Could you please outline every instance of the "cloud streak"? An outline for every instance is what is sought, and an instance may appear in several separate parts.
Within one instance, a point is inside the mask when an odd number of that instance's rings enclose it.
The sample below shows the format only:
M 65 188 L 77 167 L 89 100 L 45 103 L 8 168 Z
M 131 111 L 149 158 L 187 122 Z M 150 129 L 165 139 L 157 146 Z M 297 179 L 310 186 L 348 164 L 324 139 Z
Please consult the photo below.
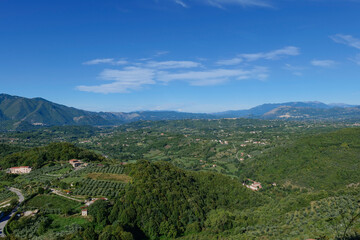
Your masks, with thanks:
M 263 7 L 267 8 L 272 7 L 272 5 L 269 0 L 196 0 L 194 1 L 200 4 L 207 5 L 223 9 L 228 5 L 236 5 L 244 7 Z M 171 0 L 175 3 L 185 8 L 189 7 L 189 4 L 186 3 L 191 1 L 189 0 L 187 1 L 183 0 Z
M 330 36 L 331 39 L 337 43 L 344 44 L 355 48 L 360 49 L 360 39 L 355 38 L 351 35 L 335 34 L 337 35 Z
M 186 5 L 183 1 L 179 0 L 175 0 L 175 4 L 176 3 L 181 6 L 185 8 L 189 7 L 187 5 L 187 3 Z
M 150 61 L 146 63 L 146 66 L 150 68 L 164 69 L 168 69 L 185 68 L 191 68 L 198 67 L 202 64 L 196 62 L 190 61 L 160 61 L 162 62 L 156 61 Z
M 300 54 L 300 52 L 299 48 L 293 46 L 290 46 L 268 52 L 264 52 L 249 54 L 244 54 L 238 55 L 243 58 L 247 61 L 256 61 L 261 59 L 270 60 L 276 60 L 281 58 L 285 56 L 296 56 Z
M 357 54 L 354 58 L 351 58 L 349 59 L 358 65 L 360 65 L 360 54 Z
M 144 85 L 150 85 L 155 84 L 154 77 L 155 73 L 154 70 L 144 68 L 132 67 L 128 67 L 122 70 L 106 69 L 100 73 L 99 78 L 103 80 L 112 81 L 112 83 L 93 86 L 78 86 L 77 89 L 81 91 L 100 93 L 125 93 L 131 90 L 136 90 L 140 89 Z
M 217 63 L 217 65 L 221 65 L 225 66 L 236 65 L 244 61 L 243 60 L 242 58 L 235 57 L 237 58 L 234 58 L 226 60 L 219 60 Z
M 128 63 L 126 60 L 117 60 L 117 61 L 112 58 L 105 58 L 101 59 L 94 59 L 89 61 L 83 62 L 83 65 L 94 65 L 103 64 L 120 65 L 124 65 Z
M 313 66 L 322 67 L 331 67 L 337 64 L 336 63 L 336 62 L 332 60 L 312 60 L 311 63 Z
M 256 67 L 250 70 L 238 69 L 216 69 L 204 71 L 191 71 L 179 73 L 175 73 L 161 72 L 159 73 L 158 80 L 163 82 L 180 81 L 185 81 L 190 83 L 190 85 L 197 86 L 217 85 L 218 84 L 223 83 L 232 79 L 237 80 L 243 80 L 253 78 L 253 79 L 264 80 L 267 78 L 267 68 Z
M 225 66 L 236 65 L 243 62 L 244 61 L 251 62 L 259 60 L 277 60 L 287 56 L 296 56 L 300 54 L 300 52 L 299 48 L 292 46 L 288 46 L 281 49 L 279 49 L 272 51 L 266 52 L 239 54 L 237 57 L 230 59 L 221 60 L 217 62 L 217 65 L 221 65 Z

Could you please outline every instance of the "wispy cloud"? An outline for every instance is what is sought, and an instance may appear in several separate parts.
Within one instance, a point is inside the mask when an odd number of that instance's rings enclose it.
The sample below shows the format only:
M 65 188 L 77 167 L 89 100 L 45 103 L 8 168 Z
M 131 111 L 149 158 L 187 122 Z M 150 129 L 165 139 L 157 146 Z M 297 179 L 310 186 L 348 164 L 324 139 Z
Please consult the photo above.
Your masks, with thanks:
M 188 1 L 190 3 L 196 3 L 216 7 L 221 9 L 225 9 L 227 5 L 238 5 L 244 7 L 264 7 L 268 8 L 273 6 L 272 5 L 269 0 L 191 0 L 193 1 L 187 0 L 170 0 L 177 4 L 185 8 L 189 7 Z
M 354 58 L 350 58 L 350 60 L 354 62 L 358 65 L 360 65 L 360 54 L 357 54 Z
M 290 46 L 268 52 L 264 52 L 249 54 L 244 54 L 238 55 L 248 61 L 255 61 L 261 59 L 271 60 L 275 60 L 285 56 L 296 56 L 300 54 L 300 52 L 299 48 L 293 46 Z
M 150 61 L 146 63 L 146 66 L 150 68 L 165 69 L 169 69 L 186 68 L 191 68 L 198 67 L 202 64 L 196 62 L 190 61 Z
M 331 67 L 337 64 L 336 63 L 336 62 L 332 60 L 312 60 L 311 63 L 313 66 L 324 67 Z
M 216 69 L 205 71 L 193 71 L 178 73 L 160 72 L 158 77 L 159 81 L 165 82 L 178 81 L 185 81 L 190 83 L 190 85 L 197 86 L 217 85 L 218 84 L 223 83 L 232 79 L 239 80 L 243 80 L 253 78 L 253 79 L 264 80 L 268 77 L 267 72 L 267 68 L 261 67 L 256 67 L 250 70 L 238 69 Z
M 291 74 L 298 76 L 302 76 L 302 72 L 303 68 L 304 67 L 294 66 L 290 64 L 285 64 L 284 69 L 289 71 L 293 73 Z
M 354 37 L 351 35 L 335 34 L 337 35 L 330 36 L 331 39 L 337 43 L 339 43 L 347 45 L 355 48 L 360 49 L 360 39 L 358 39 Z
M 183 1 L 179 0 L 175 0 L 175 4 L 176 3 L 181 6 L 185 8 L 189 7 L 187 5 L 187 3 L 186 5 Z
M 169 51 L 158 51 L 157 53 L 156 51 L 155 57 L 163 56 L 164 55 L 169 54 Z
M 244 61 L 243 60 L 242 58 L 235 57 L 237 58 L 234 58 L 225 60 L 221 60 L 217 61 L 216 65 L 217 64 L 218 65 L 225 65 L 223 66 L 230 65 L 236 65 Z
M 300 52 L 299 48 L 291 46 L 288 46 L 281 49 L 279 49 L 267 52 L 251 53 L 242 54 L 238 54 L 237 57 L 230 59 L 220 60 L 215 63 L 218 65 L 224 65 L 222 66 L 231 65 L 236 65 L 243 62 L 244 61 L 250 62 L 259 60 L 263 59 L 268 60 L 277 60 L 283 57 L 288 56 L 295 56 L 300 54 Z
M 271 6 L 270 1 L 262 0 L 197 0 L 202 2 L 216 7 L 223 8 L 227 5 L 239 5 L 245 7 L 249 6 L 264 7 L 272 7 L 272 4 Z
M 154 77 L 155 73 L 154 70 L 144 68 L 132 67 L 127 67 L 122 70 L 106 69 L 100 74 L 99 79 L 113 81 L 112 83 L 93 86 L 78 86 L 77 89 L 81 91 L 93 92 L 98 93 L 125 93 L 130 91 L 128 90 L 135 90 L 139 89 L 144 85 L 155 84 Z
M 86 65 L 92 65 L 103 64 L 120 65 L 124 65 L 128 63 L 126 60 L 115 60 L 112 58 L 105 58 L 103 59 L 96 59 L 84 62 L 83 64 Z

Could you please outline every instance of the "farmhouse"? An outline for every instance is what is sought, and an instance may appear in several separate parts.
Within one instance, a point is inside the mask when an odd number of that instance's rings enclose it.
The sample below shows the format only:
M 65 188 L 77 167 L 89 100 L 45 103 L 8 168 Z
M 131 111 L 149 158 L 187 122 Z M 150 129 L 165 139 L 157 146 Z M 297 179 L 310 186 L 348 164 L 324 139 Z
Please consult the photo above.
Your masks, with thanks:
M 69 162 L 74 168 L 79 166 L 83 164 L 84 163 L 80 160 L 75 159 L 71 159 L 70 161 L 69 159 Z
M 15 167 L 9 168 L 9 173 L 14 174 L 23 174 L 30 173 L 32 169 L 31 167 L 27 166 L 18 166 L 20 167 Z
M 261 183 L 257 182 L 254 182 L 248 187 L 252 190 L 257 191 L 262 188 Z
M 261 189 L 262 187 L 260 182 L 257 182 L 250 179 L 247 180 L 253 183 L 250 185 L 246 185 L 244 182 L 243 185 L 244 185 L 248 188 L 249 188 L 254 191 L 257 191 Z

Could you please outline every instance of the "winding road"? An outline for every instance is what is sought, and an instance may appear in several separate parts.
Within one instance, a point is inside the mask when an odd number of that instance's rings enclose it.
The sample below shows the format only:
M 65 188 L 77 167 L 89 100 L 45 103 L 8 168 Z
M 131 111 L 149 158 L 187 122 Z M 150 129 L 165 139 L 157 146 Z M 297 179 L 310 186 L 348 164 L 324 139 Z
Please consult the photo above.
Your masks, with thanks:
M 5 235 L 3 231 L 10 218 L 15 214 L 21 202 L 22 203 L 24 201 L 24 197 L 19 189 L 13 188 L 9 188 L 9 190 L 13 192 L 18 196 L 19 200 L 19 204 L 7 215 L 1 218 L 0 223 L 0 237 L 5 237 Z

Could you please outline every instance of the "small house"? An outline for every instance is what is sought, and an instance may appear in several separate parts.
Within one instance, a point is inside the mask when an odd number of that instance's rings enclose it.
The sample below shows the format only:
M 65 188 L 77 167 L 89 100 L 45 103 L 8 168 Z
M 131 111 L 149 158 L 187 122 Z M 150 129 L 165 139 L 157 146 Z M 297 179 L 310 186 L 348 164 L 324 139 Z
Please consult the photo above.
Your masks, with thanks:
M 81 215 L 84 216 L 88 216 L 88 211 L 85 207 L 83 210 L 82 208 Z

